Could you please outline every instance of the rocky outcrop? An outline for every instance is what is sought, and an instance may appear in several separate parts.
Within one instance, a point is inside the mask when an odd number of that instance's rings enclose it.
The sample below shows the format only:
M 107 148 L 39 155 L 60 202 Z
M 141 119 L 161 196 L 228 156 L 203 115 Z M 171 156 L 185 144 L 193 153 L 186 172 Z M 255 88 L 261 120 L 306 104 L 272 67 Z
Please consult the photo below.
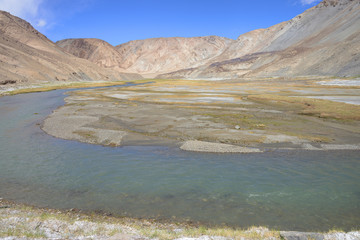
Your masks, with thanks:
M 0 11 L 0 79 L 18 83 L 29 83 L 49 81 L 68 81 L 91 80 L 120 80 L 125 79 L 142 78 L 137 74 L 125 74 L 117 71 L 109 70 L 100 67 L 87 60 L 81 59 L 67 53 L 43 35 L 36 30 L 27 22 L 4 11 Z

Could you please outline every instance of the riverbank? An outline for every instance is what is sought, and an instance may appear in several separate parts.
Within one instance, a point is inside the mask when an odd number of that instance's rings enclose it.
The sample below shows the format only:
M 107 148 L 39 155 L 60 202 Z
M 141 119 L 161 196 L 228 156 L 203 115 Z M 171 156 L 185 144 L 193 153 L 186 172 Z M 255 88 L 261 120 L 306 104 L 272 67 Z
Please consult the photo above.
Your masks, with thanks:
M 356 240 L 360 238 L 360 231 L 354 231 L 346 233 L 339 231 L 331 231 L 327 233 L 282 232 L 274 230 L 270 230 L 264 227 L 252 227 L 248 229 L 239 229 L 224 227 L 213 228 L 209 227 L 192 225 L 187 225 L 180 223 L 162 223 L 151 220 L 145 220 L 126 218 L 118 218 L 107 215 L 109 214 L 89 213 L 85 213 L 75 209 L 65 210 L 38 208 L 29 205 L 19 204 L 10 201 L 0 200 L 0 239 L 4 240 L 21 239 L 97 239 L 121 240 L 154 239 L 164 240 L 168 239 L 197 240 L 227 240 L 236 239 L 246 240 L 265 239 L 269 240 L 292 239 L 313 239 L 336 240 Z
M 87 81 L 69 82 L 55 83 L 51 82 L 47 83 L 21 84 L 12 84 L 0 85 L 0 97 L 3 96 L 21 94 L 25 93 L 38 92 L 43 92 L 50 91 L 58 89 L 70 89 L 98 87 L 104 87 L 120 85 L 130 82 L 133 83 L 143 83 L 149 81 L 144 79 L 139 80 L 123 81 Z
M 203 226 L 187 225 L 179 223 L 162 223 L 151 220 L 145 220 L 126 218 L 118 218 L 107 215 L 109 214 L 90 213 L 86 213 L 73 209 L 67 211 L 62 210 L 39 208 L 22 204 L 17 204 L 10 201 L 0 200 L 0 239 L 22 238 L 29 239 L 132 239 L 165 239 L 198 238 L 206 236 L 217 237 L 214 239 L 238 239 L 242 238 L 247 239 L 280 239 L 279 231 L 271 231 L 266 228 L 259 227 L 255 227 L 244 230 L 240 229 L 233 229 L 224 227 L 214 228 L 208 228 Z

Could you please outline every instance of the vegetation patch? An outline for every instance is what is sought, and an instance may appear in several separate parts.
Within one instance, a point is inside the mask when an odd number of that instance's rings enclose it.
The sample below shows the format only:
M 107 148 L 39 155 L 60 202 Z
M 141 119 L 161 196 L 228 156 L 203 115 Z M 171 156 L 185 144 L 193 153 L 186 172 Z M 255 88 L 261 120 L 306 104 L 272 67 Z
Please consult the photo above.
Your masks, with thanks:
M 91 82 L 73 82 L 58 84 L 49 83 L 47 84 L 34 85 L 33 87 L 26 87 L 7 92 L 6 91 L 6 95 L 13 95 L 26 93 L 37 92 L 43 92 L 50 91 L 58 89 L 63 89 L 80 88 L 101 87 L 120 85 L 126 84 L 128 81 L 113 81 L 101 82 L 93 81 Z M 129 81 L 129 82 L 133 83 L 138 84 L 149 82 L 149 80 L 143 79 L 139 80 Z M 153 81 L 152 79 L 151 82 Z
M 233 128 L 237 125 L 241 128 L 246 129 L 265 129 L 266 125 L 264 124 L 260 121 L 254 118 L 254 115 L 245 113 L 223 113 L 220 111 L 217 112 L 205 113 L 200 114 L 209 117 L 209 120 L 218 123 L 222 123 L 227 125 L 228 127 Z
M 295 97 L 276 95 L 264 94 L 262 95 L 249 95 L 248 98 L 254 101 L 269 105 L 274 105 L 291 109 L 295 111 L 299 114 L 314 116 L 321 118 L 330 118 L 342 120 L 360 120 L 360 106 L 338 102 L 320 99 L 315 99 L 303 97 Z
M 84 213 L 76 209 L 72 209 L 63 211 L 52 209 L 44 209 L 7 202 L 8 208 L 4 209 L 0 209 L 0 237 L 33 238 L 42 238 L 73 239 L 91 237 L 91 239 L 101 238 L 102 239 L 119 234 L 123 236 L 135 236 L 142 238 L 146 237 L 152 239 L 167 240 L 185 237 L 217 236 L 238 239 L 280 239 L 280 232 L 275 230 L 270 230 L 264 227 L 253 227 L 246 229 L 223 227 L 211 227 L 192 225 L 188 225 L 184 223 L 169 222 L 163 223 L 152 220 L 114 217 L 99 213 Z
M 78 130 L 73 132 L 73 133 L 77 134 L 82 137 L 87 139 L 91 139 L 96 137 L 94 135 L 95 133 L 96 132 L 92 131 Z

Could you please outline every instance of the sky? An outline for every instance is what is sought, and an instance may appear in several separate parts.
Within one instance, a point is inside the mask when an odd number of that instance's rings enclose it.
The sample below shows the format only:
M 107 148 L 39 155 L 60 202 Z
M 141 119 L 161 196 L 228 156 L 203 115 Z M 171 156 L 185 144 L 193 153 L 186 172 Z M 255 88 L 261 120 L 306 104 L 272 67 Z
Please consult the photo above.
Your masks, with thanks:
M 133 40 L 160 37 L 191 37 L 215 35 L 235 39 L 242 34 L 260 28 L 266 28 L 281 22 L 289 20 L 309 8 L 319 3 L 320 0 L 218 0 L 0 0 L 0 9 L 7 11 L 30 22 L 34 27 L 54 42 L 68 38 L 98 38 L 106 41 L 115 46 Z

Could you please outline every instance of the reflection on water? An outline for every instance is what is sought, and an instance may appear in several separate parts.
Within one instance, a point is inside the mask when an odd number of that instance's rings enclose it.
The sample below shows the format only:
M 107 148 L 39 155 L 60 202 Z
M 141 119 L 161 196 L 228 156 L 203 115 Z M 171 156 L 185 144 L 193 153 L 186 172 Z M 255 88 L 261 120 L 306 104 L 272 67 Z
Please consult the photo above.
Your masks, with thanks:
M 218 154 L 192 153 L 166 147 L 125 147 L 113 148 L 98 146 L 52 138 L 40 130 L 39 124 L 54 109 L 62 104 L 64 89 L 50 92 L 27 94 L 0 98 L 0 197 L 55 208 L 77 208 L 87 210 L 98 210 L 120 215 L 199 222 L 210 224 L 226 224 L 234 226 L 264 225 L 276 228 L 296 230 L 326 230 L 337 227 L 347 230 L 360 227 L 360 176 L 359 151 L 279 151 L 251 154 Z

